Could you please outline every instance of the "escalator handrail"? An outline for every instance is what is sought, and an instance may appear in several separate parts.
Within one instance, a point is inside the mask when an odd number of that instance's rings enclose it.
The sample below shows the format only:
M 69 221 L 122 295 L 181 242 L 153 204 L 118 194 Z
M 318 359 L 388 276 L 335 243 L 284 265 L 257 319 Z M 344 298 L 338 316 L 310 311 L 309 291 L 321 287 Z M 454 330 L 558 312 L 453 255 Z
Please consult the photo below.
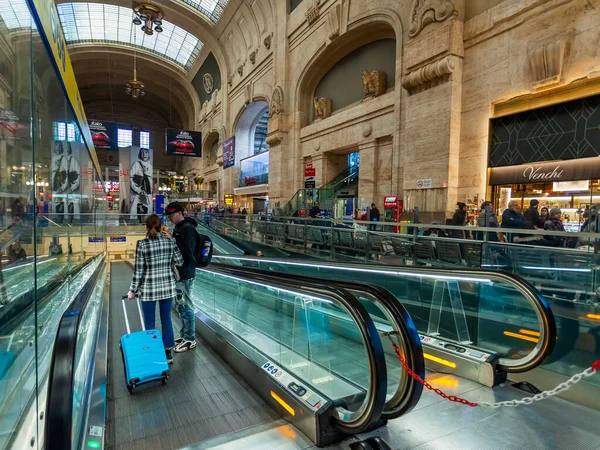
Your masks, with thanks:
M 354 291 L 364 292 L 373 296 L 386 310 L 393 323 L 393 327 L 396 332 L 400 348 L 405 351 L 405 358 L 410 368 L 423 379 L 425 378 L 425 366 L 421 342 L 416 326 L 405 307 L 388 291 L 380 286 L 368 283 L 361 283 L 327 280 L 328 284 L 339 288 Z M 396 393 L 387 403 L 381 417 L 388 420 L 396 418 L 408 412 L 416 406 L 422 393 L 423 385 L 410 376 L 404 376 L 405 384 L 399 383 Z M 242 266 L 244 269 L 261 276 L 265 280 L 285 280 L 292 276 L 298 281 L 302 281 L 304 285 L 316 282 L 314 278 L 293 274 L 293 275 Z M 218 264 L 216 265 L 225 269 L 236 269 L 241 266 Z
M 347 434 L 355 434 L 369 430 L 379 421 L 385 405 L 387 386 L 387 370 L 383 346 L 372 318 L 362 304 L 349 291 L 318 282 L 306 283 L 297 280 L 293 275 L 283 280 L 279 279 L 271 285 L 313 294 L 323 294 L 330 298 L 334 298 L 339 306 L 343 307 L 354 320 L 359 329 L 369 361 L 370 377 L 370 399 L 366 406 L 362 415 L 350 422 L 337 421 L 337 428 Z M 240 267 L 226 268 L 217 265 L 198 270 L 210 273 L 216 273 L 261 283 L 262 279 L 258 274 Z
M 46 450 L 71 450 L 72 446 L 73 430 L 72 431 L 74 384 L 74 379 L 76 360 L 77 341 L 81 320 L 97 281 L 104 267 L 104 255 L 94 272 L 63 314 L 58 327 L 50 365 L 44 434 L 44 446 Z
M 444 278 L 450 280 L 482 281 L 487 280 L 505 283 L 521 293 L 537 316 L 540 327 L 540 334 L 536 345 L 528 355 L 520 359 L 499 358 L 498 365 L 500 370 L 510 373 L 516 373 L 529 371 L 540 365 L 553 350 L 556 342 L 557 333 L 555 319 L 549 303 L 530 282 L 518 275 L 506 271 L 475 268 L 444 268 L 380 265 L 373 265 L 350 263 L 344 262 L 344 266 L 329 262 L 316 261 L 304 262 L 296 260 L 292 261 L 274 258 L 254 258 L 234 256 L 214 255 L 215 260 L 240 260 L 255 261 L 264 263 L 271 262 L 275 264 L 331 268 L 342 270 L 372 273 L 382 272 L 387 275 L 400 274 L 432 278 Z

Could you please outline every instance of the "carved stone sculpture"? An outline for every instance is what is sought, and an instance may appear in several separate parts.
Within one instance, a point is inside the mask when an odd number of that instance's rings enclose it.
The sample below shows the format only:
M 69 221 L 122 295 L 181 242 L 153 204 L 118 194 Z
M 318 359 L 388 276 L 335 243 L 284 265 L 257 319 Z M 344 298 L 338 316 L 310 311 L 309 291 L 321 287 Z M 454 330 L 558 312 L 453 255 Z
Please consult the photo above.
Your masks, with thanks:
M 237 71 L 240 76 L 243 76 L 243 64 L 239 66 L 238 65 Z
M 227 81 L 229 86 L 231 87 L 233 84 L 233 74 L 229 75 L 229 76 Z
M 363 91 L 363 99 L 377 97 L 381 95 L 386 92 L 387 86 L 387 80 L 385 72 L 376 70 L 372 71 L 362 71 Z
M 327 118 L 331 115 L 332 103 L 331 99 L 327 98 L 319 98 L 315 97 L 314 100 L 315 116 L 315 120 L 321 120 Z
M 272 117 L 274 115 L 279 114 L 283 112 L 283 91 L 281 87 L 277 86 L 273 92 L 271 100 L 271 103 L 269 107 L 269 117 Z
M 534 88 L 539 89 L 554 85 L 560 82 L 562 78 L 563 64 L 565 52 L 566 44 L 564 40 L 556 40 L 529 51 L 528 55 L 529 57 L 531 74 Z
M 413 71 L 402 77 L 402 85 L 411 95 L 440 84 L 446 81 L 451 73 L 455 70 L 456 64 L 456 57 L 449 55 L 443 58 L 442 58 Z
M 319 10 L 320 0 L 311 0 L 311 4 L 308 7 L 305 14 L 309 25 L 312 25 L 319 17 Z
M 330 11 L 327 20 L 329 31 L 329 39 L 333 40 L 340 35 L 341 21 L 341 4 L 336 4 Z
M 452 0 L 413 0 L 410 18 L 409 37 L 414 37 L 420 33 L 427 25 L 431 23 L 444 21 L 454 13 L 454 5 Z
M 270 50 L 271 47 L 272 35 L 271 33 L 270 35 L 266 36 L 263 42 L 267 50 Z
M 256 51 L 252 51 L 249 55 L 249 59 L 252 64 L 255 64 L 256 60 Z

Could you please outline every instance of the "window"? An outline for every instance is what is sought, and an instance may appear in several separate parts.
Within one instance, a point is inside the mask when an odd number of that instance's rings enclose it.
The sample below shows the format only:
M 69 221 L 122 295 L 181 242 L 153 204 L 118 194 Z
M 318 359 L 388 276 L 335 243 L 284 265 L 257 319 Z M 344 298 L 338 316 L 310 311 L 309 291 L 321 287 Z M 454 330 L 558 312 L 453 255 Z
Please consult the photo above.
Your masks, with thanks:
M 222 14 L 229 1 L 230 0 L 182 0 L 186 3 L 199 11 L 207 17 L 211 22 L 215 23 L 218 21 Z
M 67 140 L 72 142 L 76 140 L 75 131 L 75 125 L 72 123 L 68 123 L 67 126 Z
M 31 17 L 29 10 L 27 6 L 26 0 L 0 0 L 0 19 L 5 24 L 8 29 L 27 28 L 35 28 L 35 24 Z
M 150 133 L 147 131 L 140 131 L 140 147 L 143 148 L 150 148 Z
M 132 146 L 132 130 L 128 129 L 120 129 L 119 127 L 118 132 L 118 146 L 119 148 Z
M 54 122 L 54 139 L 58 141 L 65 141 L 66 139 L 66 124 L 63 122 Z
M 258 154 L 269 150 L 269 146 L 266 142 L 268 122 L 269 118 L 269 111 L 267 110 L 259 120 L 257 124 L 255 129 L 254 140 L 254 154 Z
M 159 55 L 187 69 L 191 67 L 198 56 L 203 45 L 195 36 L 165 20 L 162 25 L 163 32 L 155 33 L 151 36 L 147 35 L 139 28 L 134 29 L 132 22 L 134 14 L 131 8 L 98 3 L 63 3 L 57 5 L 60 20 L 67 43 L 86 42 L 108 42 L 124 44 L 137 47 Z

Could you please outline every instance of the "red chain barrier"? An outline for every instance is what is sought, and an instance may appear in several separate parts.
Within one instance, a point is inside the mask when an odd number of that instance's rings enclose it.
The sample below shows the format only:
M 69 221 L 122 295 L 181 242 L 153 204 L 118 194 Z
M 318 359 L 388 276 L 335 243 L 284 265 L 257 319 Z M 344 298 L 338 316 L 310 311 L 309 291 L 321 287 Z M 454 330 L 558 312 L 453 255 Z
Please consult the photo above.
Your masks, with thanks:
M 441 389 L 435 388 L 429 383 L 413 371 L 408 365 L 404 357 L 397 346 L 390 337 L 391 346 L 392 345 L 397 356 L 401 363 L 403 368 L 412 378 L 421 383 L 424 387 L 440 396 L 441 397 L 450 401 L 473 407 L 482 406 L 489 406 L 493 407 L 504 406 L 517 406 L 515 405 L 505 405 L 502 403 L 510 403 L 512 402 L 501 402 L 497 404 L 492 404 L 486 403 L 481 405 L 477 403 L 469 401 L 463 398 L 452 395 L 445 394 Z M 589 372 L 600 372 L 600 360 L 596 360 L 592 365 L 591 368 L 586 370 L 583 375 L 585 376 L 589 376 Z M 583 374 L 576 375 L 581 379 Z M 550 395 L 555 395 L 554 393 L 550 392 Z M 571 384 L 578 382 L 578 379 Z M 534 400 L 539 400 L 541 399 L 533 398 Z M 548 394 L 548 392 L 544 392 L 543 394 Z M 588 375 L 584 374 L 588 371 Z M 524 403 L 523 401 L 519 401 L 520 403 Z M 515 403 L 514 399 L 512 403 Z
M 435 393 L 443 398 L 448 400 L 454 402 L 473 407 L 479 406 L 477 403 L 471 402 L 463 398 L 452 395 L 448 395 L 438 388 L 434 388 L 431 384 L 424 380 L 409 367 L 396 344 L 392 341 L 392 345 L 405 371 L 413 378 L 420 383 L 429 390 Z

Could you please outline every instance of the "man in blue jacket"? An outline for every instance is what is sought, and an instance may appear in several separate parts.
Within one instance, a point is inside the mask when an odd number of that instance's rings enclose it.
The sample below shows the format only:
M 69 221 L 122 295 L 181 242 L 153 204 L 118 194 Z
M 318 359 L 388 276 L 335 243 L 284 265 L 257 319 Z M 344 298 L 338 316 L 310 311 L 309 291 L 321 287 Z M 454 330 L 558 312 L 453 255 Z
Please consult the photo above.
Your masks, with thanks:
M 174 350 L 177 354 L 187 351 L 196 347 L 195 332 L 195 318 L 192 301 L 190 295 L 194 283 L 196 267 L 196 259 L 195 255 L 196 243 L 198 234 L 196 230 L 198 224 L 193 218 L 184 216 L 184 208 L 177 202 L 172 202 L 165 209 L 165 214 L 175 226 L 172 236 L 167 230 L 162 233 L 167 237 L 174 238 L 183 257 L 184 263 L 178 269 L 180 280 L 176 282 L 177 294 L 176 301 L 177 305 L 177 309 L 181 317 L 182 325 L 179 338 L 175 340 L 176 346 Z
M 509 201 L 507 210 L 503 211 L 502 218 L 501 228 L 507 228 L 522 229 L 526 228 L 527 221 L 523 215 L 519 210 L 519 206 L 518 202 L 514 201 Z M 512 239 L 516 236 L 520 236 L 518 234 L 511 235 L 509 240 L 512 242 Z

